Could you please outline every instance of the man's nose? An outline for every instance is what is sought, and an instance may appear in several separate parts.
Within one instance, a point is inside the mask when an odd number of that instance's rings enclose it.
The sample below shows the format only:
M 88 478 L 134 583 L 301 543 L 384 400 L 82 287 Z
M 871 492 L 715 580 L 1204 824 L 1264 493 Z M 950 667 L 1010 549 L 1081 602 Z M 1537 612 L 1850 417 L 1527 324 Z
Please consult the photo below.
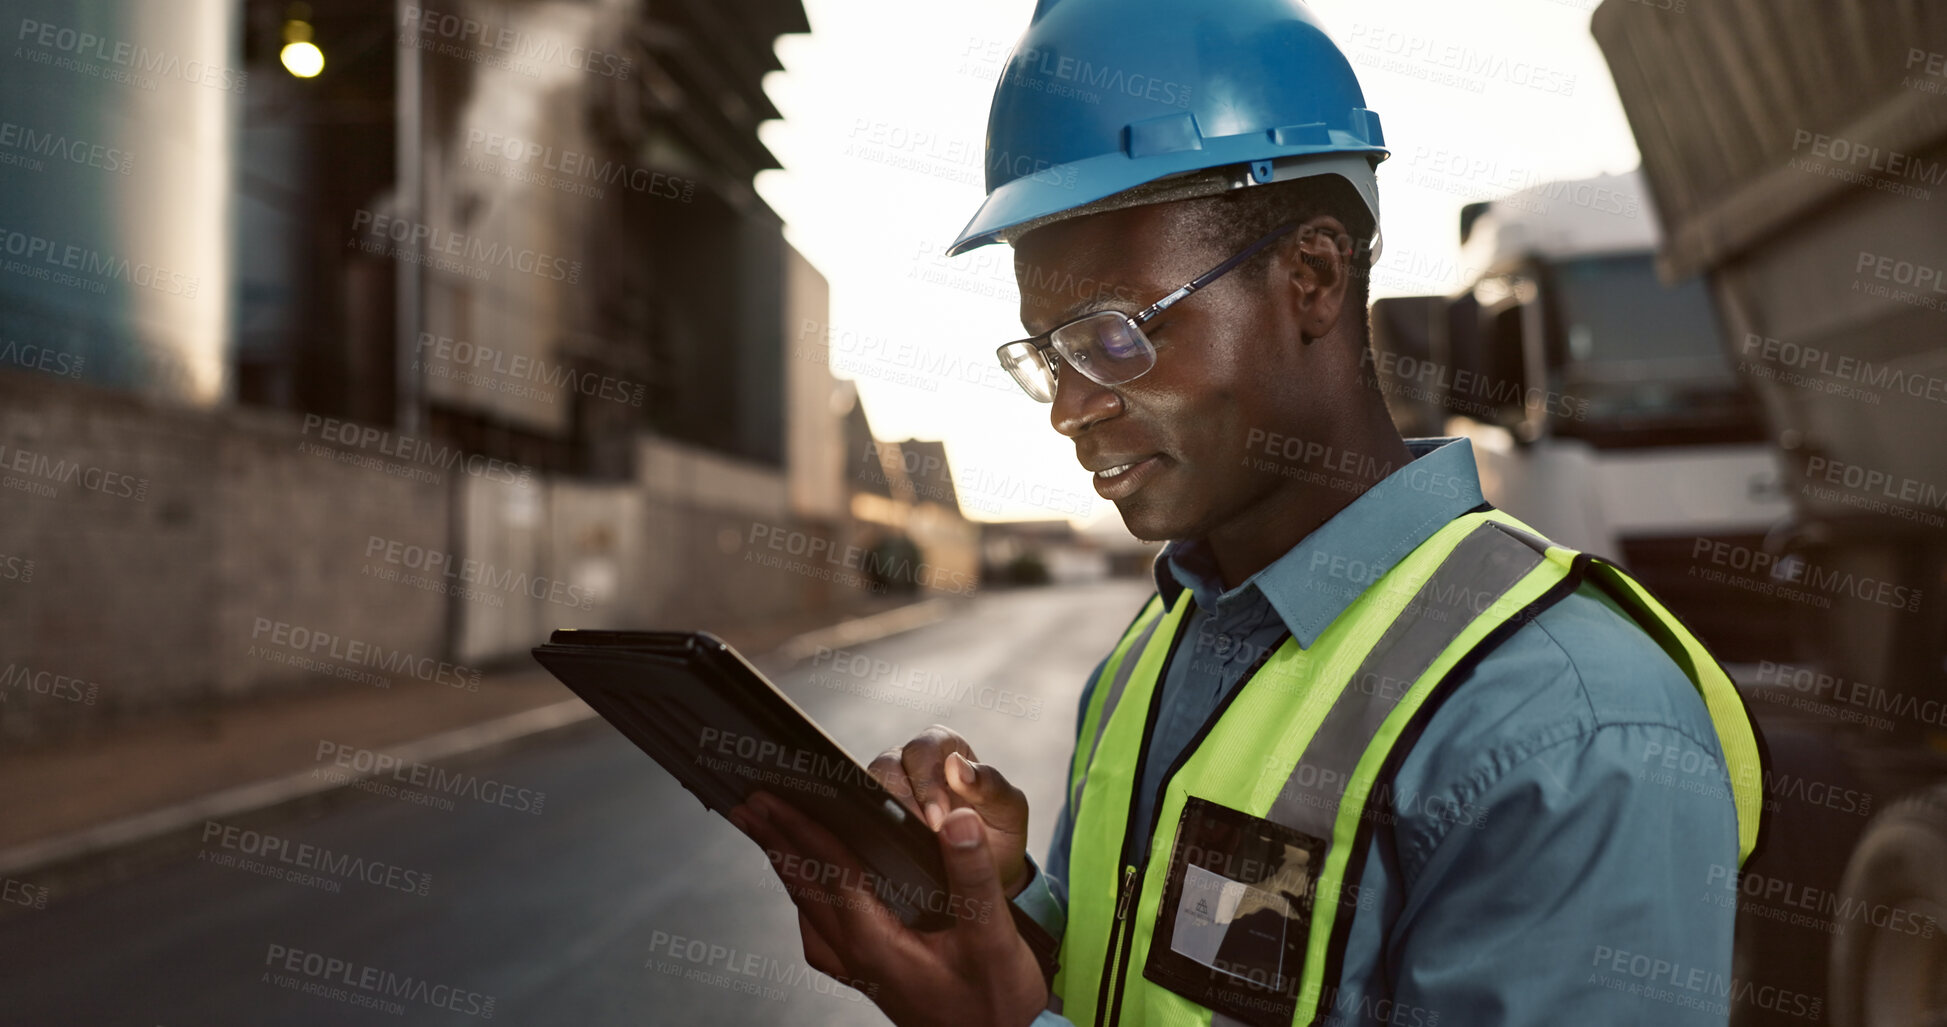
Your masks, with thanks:
M 1122 399 L 1114 389 L 1099 384 L 1076 370 L 1063 359 L 1059 366 L 1051 414 L 1051 422 L 1055 430 L 1063 436 L 1073 438 L 1097 422 L 1114 416 L 1122 410 Z

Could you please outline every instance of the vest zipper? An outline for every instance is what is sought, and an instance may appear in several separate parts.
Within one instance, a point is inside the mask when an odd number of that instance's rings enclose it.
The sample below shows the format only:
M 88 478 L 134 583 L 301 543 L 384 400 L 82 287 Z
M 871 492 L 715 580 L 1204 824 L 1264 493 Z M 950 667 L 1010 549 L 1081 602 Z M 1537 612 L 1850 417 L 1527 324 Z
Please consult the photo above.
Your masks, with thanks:
M 1137 893 L 1150 847 L 1148 838 L 1137 842 L 1132 836 L 1154 728 L 1159 716 L 1168 670 L 1190 619 L 1187 613 L 1178 624 L 1152 689 L 1131 787 L 1123 835 L 1122 861 L 1125 869 L 1116 909 L 1116 920 L 1112 928 L 1108 958 L 1114 961 L 1114 970 L 1110 973 L 1107 962 L 1096 1009 L 1096 1027 L 1118 1023 L 1123 989 L 1121 982 L 1126 972 L 1132 943 L 1127 939 L 1135 921 L 1129 916 L 1131 904 Z
M 1126 978 L 1133 946 L 1133 935 L 1136 922 L 1131 908 L 1140 890 L 1145 871 L 1143 866 L 1130 866 L 1125 869 L 1123 892 L 1118 904 L 1117 917 L 1117 968 L 1114 977 L 1119 983 L 1113 995 L 1109 1023 L 1111 1027 L 1119 1023 L 1122 1001 L 1126 988 L 1121 984 Z
M 1141 880 L 1141 870 L 1135 866 L 1126 866 L 1116 908 L 1115 923 L 1112 929 L 1109 959 L 1117 962 L 1114 973 L 1104 972 L 1099 989 L 1095 1023 L 1098 1027 L 1102 1027 L 1109 1008 L 1112 985 L 1125 974 L 1130 946 L 1127 939 L 1130 905 Z M 1118 1018 L 1121 993 L 1119 987 L 1113 994 Z
M 1125 988 L 1121 983 L 1127 972 L 1135 922 L 1131 907 L 1139 893 L 1151 849 L 1148 838 L 1132 852 L 1132 833 L 1152 735 L 1159 712 L 1168 671 L 1191 618 L 1187 614 L 1179 624 L 1154 685 L 1132 784 L 1123 840 L 1124 875 L 1108 956 L 1116 962 L 1115 972 L 1104 974 L 1096 1008 L 1096 1027 L 1117 1027 Z M 1199 746 L 1241 691 L 1291 635 L 1283 631 L 1276 642 L 1261 653 L 1175 758 L 1160 780 L 1152 813 L 1151 834 L 1157 829 L 1154 820 L 1172 778 Z

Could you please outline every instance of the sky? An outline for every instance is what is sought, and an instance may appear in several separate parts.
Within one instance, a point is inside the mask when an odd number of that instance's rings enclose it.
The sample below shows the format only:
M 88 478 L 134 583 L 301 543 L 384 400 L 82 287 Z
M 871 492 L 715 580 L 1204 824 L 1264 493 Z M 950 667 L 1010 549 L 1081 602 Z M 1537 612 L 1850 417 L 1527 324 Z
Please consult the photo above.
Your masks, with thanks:
M 786 238 L 824 274 L 830 285 L 829 324 L 800 325 L 789 351 L 828 345 L 835 375 L 853 379 L 877 437 L 943 439 L 967 515 L 984 520 L 1061 518 L 1120 524 L 1113 505 L 1096 496 L 1070 442 L 1052 430 L 1048 407 L 1024 396 L 993 360 L 994 347 L 1022 335 L 1009 247 L 994 244 L 949 260 L 941 254 L 984 199 L 982 140 L 993 88 L 1034 7 L 1032 0 L 966 0 L 960 3 L 805 0 L 811 33 L 781 37 L 776 46 L 784 71 L 770 73 L 764 86 L 783 117 L 760 126 L 760 136 L 783 166 L 760 174 L 756 188 L 786 222 Z M 1588 29 L 1594 0 L 1317 0 L 1309 5 L 1353 62 L 1369 108 L 1379 113 L 1392 156 L 1378 169 L 1384 245 L 1371 296 L 1453 293 L 1472 277 L 1459 260 L 1458 217 L 1461 206 L 1541 182 L 1627 171 L 1640 161 L 1605 63 Z

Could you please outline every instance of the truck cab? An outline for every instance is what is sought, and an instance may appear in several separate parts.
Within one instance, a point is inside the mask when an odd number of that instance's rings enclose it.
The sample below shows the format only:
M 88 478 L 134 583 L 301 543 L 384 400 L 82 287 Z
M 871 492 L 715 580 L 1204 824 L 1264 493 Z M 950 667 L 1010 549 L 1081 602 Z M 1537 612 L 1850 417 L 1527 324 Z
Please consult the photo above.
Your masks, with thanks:
M 1467 436 L 1472 441 L 1486 498 L 1564 544 L 1618 561 L 1655 592 L 1727 663 L 1775 659 L 1776 596 L 1695 573 L 1697 552 L 1762 552 L 1766 537 L 1791 513 L 1758 405 L 1718 343 L 1720 325 L 1702 282 L 1664 285 L 1656 271 L 1657 232 L 1638 173 L 1548 183 L 1464 208 L 1460 219 L 1461 265 L 1470 281 L 1453 296 L 1386 297 L 1373 303 L 1373 369 L 1405 434 Z

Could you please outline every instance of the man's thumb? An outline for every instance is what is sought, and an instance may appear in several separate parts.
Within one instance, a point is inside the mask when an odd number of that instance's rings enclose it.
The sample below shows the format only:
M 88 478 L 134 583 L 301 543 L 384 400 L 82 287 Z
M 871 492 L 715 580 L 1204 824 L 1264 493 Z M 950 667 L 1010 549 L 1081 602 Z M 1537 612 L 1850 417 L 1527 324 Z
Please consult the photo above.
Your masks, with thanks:
M 979 814 L 963 807 L 949 812 L 941 823 L 942 858 L 950 889 L 959 901 L 956 913 L 963 918 L 985 924 L 997 917 L 1007 921 L 1006 899 L 992 858 Z

